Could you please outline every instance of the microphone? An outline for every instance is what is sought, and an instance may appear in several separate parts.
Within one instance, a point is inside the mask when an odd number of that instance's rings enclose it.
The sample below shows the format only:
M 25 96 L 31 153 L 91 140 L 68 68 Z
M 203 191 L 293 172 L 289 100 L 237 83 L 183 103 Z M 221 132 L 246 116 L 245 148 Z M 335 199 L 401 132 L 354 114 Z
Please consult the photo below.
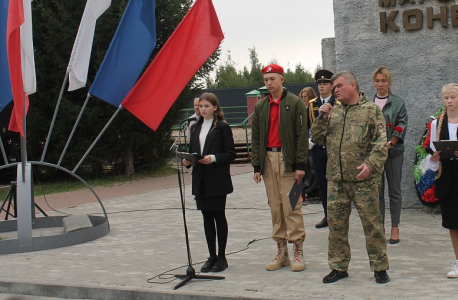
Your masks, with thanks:
M 183 120 L 183 122 L 188 122 L 197 120 L 197 118 L 195 117 L 190 117 L 188 118 Z
M 332 106 L 334 106 L 336 100 L 335 97 L 333 97 L 327 102 Z M 317 118 L 318 119 L 322 119 L 325 113 L 323 112 L 321 112 Z M 333 88 L 331 93 L 333 96 L 335 89 L 335 88 Z
M 335 98 L 331 98 L 327 103 L 328 103 L 332 106 L 334 106 L 335 102 Z M 317 118 L 318 119 L 322 119 L 325 113 L 323 112 L 321 112 Z

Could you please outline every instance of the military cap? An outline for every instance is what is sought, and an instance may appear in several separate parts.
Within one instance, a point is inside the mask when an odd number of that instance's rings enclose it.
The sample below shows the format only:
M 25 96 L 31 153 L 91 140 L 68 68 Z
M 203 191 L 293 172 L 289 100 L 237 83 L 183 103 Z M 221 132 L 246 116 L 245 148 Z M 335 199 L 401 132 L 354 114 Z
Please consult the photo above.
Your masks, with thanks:
M 318 70 L 315 75 L 315 79 L 317 83 L 330 83 L 331 81 L 331 77 L 335 74 L 328 70 L 322 69 L 323 70 Z
M 285 74 L 284 73 L 284 69 L 280 66 L 275 64 L 270 64 L 262 69 L 262 74 L 271 73 L 277 73 L 281 75 Z

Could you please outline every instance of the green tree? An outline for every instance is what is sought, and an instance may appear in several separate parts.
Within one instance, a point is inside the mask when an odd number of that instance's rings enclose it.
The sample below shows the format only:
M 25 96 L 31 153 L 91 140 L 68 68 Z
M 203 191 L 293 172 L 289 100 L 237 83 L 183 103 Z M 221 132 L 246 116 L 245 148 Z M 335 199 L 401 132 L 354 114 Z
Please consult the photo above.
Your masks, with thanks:
M 224 64 L 217 67 L 216 72 L 215 81 L 212 81 L 208 76 L 207 81 L 207 88 L 211 89 L 220 88 L 226 88 L 243 86 L 247 86 L 246 80 L 241 71 L 236 70 L 236 63 L 232 59 L 230 51 L 228 51 L 227 58 Z
M 249 55 L 251 67 L 249 75 L 249 85 L 252 86 L 257 86 L 262 84 L 263 82 L 263 76 L 261 72 L 262 70 L 262 65 L 259 61 L 257 53 L 255 47 L 248 49 L 250 54 Z
M 71 51 L 85 5 L 85 1 L 37 0 L 32 2 L 33 8 L 34 40 L 38 92 L 30 97 L 31 102 L 28 117 L 28 142 L 29 160 L 39 160 L 41 155 Z M 220 51 L 218 50 L 199 71 L 183 91 L 166 116 L 156 132 L 154 132 L 127 111 L 121 111 L 90 154 L 80 169 L 79 173 L 87 172 L 86 176 L 97 176 L 102 164 L 114 164 L 121 173 L 132 174 L 135 168 L 152 168 L 164 164 L 168 158 L 166 154 L 171 144 L 170 133 L 171 127 L 182 115 L 181 109 L 186 108 L 189 101 L 202 87 L 202 83 L 211 71 L 218 58 Z M 74 167 L 113 114 L 117 108 L 95 98 L 91 98 L 79 124 L 62 166 L 70 169 Z M 56 164 L 87 94 L 87 89 L 83 88 L 76 91 L 64 93 L 62 103 L 45 161 Z M 129 0 L 112 0 L 112 6 L 98 19 L 95 34 L 87 85 L 90 88 Z M 157 44 L 150 61 L 154 58 L 192 5 L 193 0 L 156 0 L 156 16 Z
M 287 78 L 287 83 L 290 84 L 300 84 L 308 82 L 314 82 L 314 78 L 300 63 L 295 66 L 294 72 L 293 70 L 292 70 L 288 67 L 285 73 L 285 77 Z
M 228 51 L 227 58 L 225 62 L 217 67 L 216 74 L 214 79 L 209 76 L 205 79 L 207 89 L 216 89 L 242 87 L 254 87 L 263 85 L 262 65 L 259 61 L 257 52 L 255 47 L 249 48 L 250 70 L 246 66 L 241 70 L 237 70 L 236 66 L 236 62 L 232 59 L 230 51 Z M 300 63 L 296 65 L 294 70 L 288 67 L 285 73 L 286 80 L 288 84 L 299 84 L 311 82 L 314 82 L 313 77 Z M 269 64 L 278 64 L 277 59 L 271 59 Z

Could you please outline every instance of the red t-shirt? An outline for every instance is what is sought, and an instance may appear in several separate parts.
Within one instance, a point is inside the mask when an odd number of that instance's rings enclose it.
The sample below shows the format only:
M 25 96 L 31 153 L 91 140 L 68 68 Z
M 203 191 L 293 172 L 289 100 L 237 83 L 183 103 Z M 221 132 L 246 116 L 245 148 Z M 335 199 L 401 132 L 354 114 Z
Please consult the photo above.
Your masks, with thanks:
M 276 103 L 272 98 L 270 94 L 269 95 L 270 112 L 269 121 L 269 128 L 267 146 L 269 148 L 276 148 L 281 147 L 281 143 L 279 131 L 279 121 L 280 105 L 281 97 L 280 97 Z

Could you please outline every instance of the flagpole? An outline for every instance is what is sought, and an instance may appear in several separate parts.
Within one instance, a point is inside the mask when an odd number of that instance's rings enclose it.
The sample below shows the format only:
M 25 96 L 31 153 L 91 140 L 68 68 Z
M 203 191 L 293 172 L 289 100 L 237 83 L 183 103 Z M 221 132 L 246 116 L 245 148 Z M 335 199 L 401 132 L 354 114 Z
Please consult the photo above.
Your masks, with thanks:
M 73 170 L 72 173 L 75 173 L 86 158 L 99 140 L 109 126 L 110 126 L 117 114 L 124 108 L 120 105 L 116 111 L 105 126 L 99 134 L 88 150 L 86 152 L 79 162 Z
M 87 97 L 81 109 L 77 119 L 75 122 L 74 126 L 70 135 L 64 148 L 60 158 L 57 164 L 59 167 L 65 155 L 71 141 L 78 125 L 89 100 L 91 96 L 90 94 L 87 94 Z
M 48 134 L 46 140 L 45 146 L 42 154 L 41 161 L 42 162 L 43 162 L 47 152 L 47 150 L 50 140 L 55 123 L 60 106 L 66 84 L 69 76 L 69 72 L 67 71 L 64 78 L 59 96 L 55 109 L 53 117 Z
M 2 155 L 6 166 L 8 163 L 8 161 L 4 147 L 2 137 L 1 139 L 1 134 L 0 137 L 0 144 Z
M 21 135 L 21 152 L 22 172 L 22 181 L 25 182 L 25 174 L 27 158 L 26 139 L 26 114 L 27 102 L 26 104 L 27 98 L 26 93 L 24 93 L 24 97 L 23 116 L 23 130 L 24 136 Z

